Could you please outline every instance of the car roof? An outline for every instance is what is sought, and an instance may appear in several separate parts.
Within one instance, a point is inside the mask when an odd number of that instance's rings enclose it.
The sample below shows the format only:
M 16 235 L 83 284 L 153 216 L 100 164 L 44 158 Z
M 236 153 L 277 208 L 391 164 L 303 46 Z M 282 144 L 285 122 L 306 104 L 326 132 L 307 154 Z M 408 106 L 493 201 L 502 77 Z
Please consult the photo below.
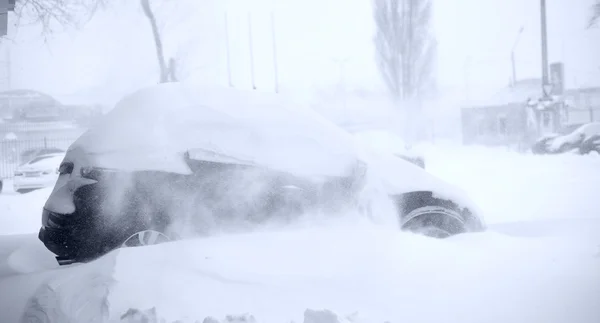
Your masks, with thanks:
M 181 83 L 166 83 L 144 88 L 124 98 L 93 127 L 86 132 L 72 145 L 71 150 L 79 148 L 93 154 L 112 157 L 98 158 L 99 162 L 116 167 L 131 169 L 181 170 L 181 165 L 175 165 L 177 156 L 191 150 L 200 149 L 254 163 L 292 172 L 341 174 L 356 161 L 356 152 L 352 136 L 307 107 L 279 94 L 210 86 L 199 86 Z

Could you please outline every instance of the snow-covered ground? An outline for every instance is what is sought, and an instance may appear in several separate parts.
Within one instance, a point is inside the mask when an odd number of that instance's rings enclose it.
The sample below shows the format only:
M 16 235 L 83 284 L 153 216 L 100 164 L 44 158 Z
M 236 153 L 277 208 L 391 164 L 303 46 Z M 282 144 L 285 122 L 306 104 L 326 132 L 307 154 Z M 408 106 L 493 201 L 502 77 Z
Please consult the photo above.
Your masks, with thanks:
M 225 316 L 249 313 L 260 323 L 292 322 L 319 323 L 350 322 L 381 323 L 385 322 L 590 323 L 600 323 L 600 156 L 532 156 L 491 149 L 446 146 L 424 147 L 427 165 L 431 172 L 465 189 L 483 210 L 490 227 L 488 232 L 437 240 L 401 233 L 392 228 L 375 227 L 353 217 L 331 223 L 301 223 L 292 228 L 210 238 L 116 251 L 92 263 L 58 269 L 51 255 L 37 240 L 40 210 L 50 190 L 21 195 L 0 193 L 0 235 L 0 250 L 0 322 L 32 322 L 31 316 L 48 313 L 49 319 L 33 322 L 117 322 L 131 308 L 147 310 L 155 306 L 157 314 L 171 322 L 177 319 L 187 322 L 201 321 L 209 315 L 221 321 L 252 321 L 251 317 L 237 319 Z M 332 318 L 325 314 L 318 315 L 305 309 L 329 309 L 344 316 L 359 312 L 358 316 Z

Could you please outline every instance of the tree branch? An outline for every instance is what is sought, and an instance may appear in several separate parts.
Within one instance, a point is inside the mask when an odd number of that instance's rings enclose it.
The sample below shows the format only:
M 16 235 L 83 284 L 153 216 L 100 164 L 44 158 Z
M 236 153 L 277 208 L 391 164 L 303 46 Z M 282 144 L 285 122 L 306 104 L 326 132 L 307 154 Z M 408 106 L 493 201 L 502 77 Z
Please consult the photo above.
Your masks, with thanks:
M 69 28 L 67 27 L 79 28 L 84 24 L 88 22 L 96 12 L 107 4 L 108 0 L 18 0 L 15 5 L 15 13 L 17 17 L 17 25 L 23 25 L 38 24 L 42 26 L 44 36 L 54 32 L 56 27 Z
M 592 7 L 592 15 L 588 23 L 588 28 L 591 28 L 597 25 L 597 24 L 600 19 L 600 0 L 596 0 L 596 2 Z

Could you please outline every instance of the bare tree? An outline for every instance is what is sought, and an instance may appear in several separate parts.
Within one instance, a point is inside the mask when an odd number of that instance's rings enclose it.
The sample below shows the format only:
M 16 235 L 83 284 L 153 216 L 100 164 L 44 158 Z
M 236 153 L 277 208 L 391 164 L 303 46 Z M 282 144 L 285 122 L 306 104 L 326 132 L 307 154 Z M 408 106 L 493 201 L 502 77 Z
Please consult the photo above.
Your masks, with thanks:
M 588 28 L 590 28 L 596 25 L 600 19 L 600 0 L 596 0 L 592 7 L 592 15 L 588 23 Z
M 164 56 L 162 39 L 159 31 L 156 18 L 154 14 L 150 5 L 149 0 L 141 0 L 141 4 L 145 14 L 149 21 L 152 29 L 155 44 L 160 71 L 159 83 L 165 83 L 175 81 L 177 81 L 175 74 L 175 61 L 172 57 L 169 61 L 168 65 Z
M 19 24 L 38 24 L 42 26 L 44 35 L 52 34 L 56 27 L 73 28 L 79 28 L 89 21 L 99 9 L 103 8 L 110 2 L 115 1 L 103 0 L 20 0 L 16 2 L 15 12 L 18 18 Z M 167 62 L 164 56 L 163 43 L 159 30 L 156 18 L 150 4 L 150 0 L 141 0 L 141 5 L 145 15 L 149 20 L 152 30 L 160 72 L 159 83 L 177 81 L 176 72 L 176 61 L 172 58 Z
M 89 21 L 98 10 L 106 5 L 109 0 L 18 0 L 15 4 L 15 13 L 18 19 L 18 24 L 37 24 L 42 26 L 45 35 L 52 33 L 56 27 L 73 27 L 78 28 Z
M 376 26 L 375 44 L 378 66 L 383 79 L 393 97 L 404 109 L 408 124 L 414 123 L 412 119 L 419 113 L 421 99 L 434 87 L 433 69 L 436 52 L 436 43 L 430 29 L 430 23 L 432 11 L 432 0 L 374 0 L 374 18 Z

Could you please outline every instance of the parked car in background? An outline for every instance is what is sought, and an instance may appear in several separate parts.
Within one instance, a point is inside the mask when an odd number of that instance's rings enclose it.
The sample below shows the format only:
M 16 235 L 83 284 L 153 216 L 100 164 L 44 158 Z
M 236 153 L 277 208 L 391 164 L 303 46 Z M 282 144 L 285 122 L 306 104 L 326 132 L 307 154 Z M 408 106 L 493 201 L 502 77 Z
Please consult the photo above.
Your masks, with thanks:
M 531 147 L 532 153 L 540 155 L 551 154 L 555 154 L 572 153 L 584 155 L 594 151 L 600 155 L 600 122 L 594 122 L 581 125 L 574 125 L 566 127 L 557 133 L 544 136 L 536 141 Z
M 221 233 L 245 231 L 257 226 L 287 224 L 306 215 L 334 217 L 357 213 L 373 222 L 434 238 L 443 238 L 459 234 L 485 230 L 485 224 L 480 211 L 462 190 L 388 152 L 372 148 L 310 109 L 296 106 L 277 94 L 222 88 L 187 86 L 182 83 L 167 83 L 145 88 L 124 98 L 71 145 L 59 169 L 60 176 L 43 209 L 39 238 L 62 265 L 91 261 L 117 248 L 150 245 L 162 242 Z
M 59 174 L 59 167 L 66 154 L 64 153 L 52 153 L 40 155 L 34 158 L 17 168 L 14 173 L 13 184 L 14 191 L 20 193 L 27 193 L 39 189 L 53 186 L 57 181 Z
M 63 149 L 52 147 L 45 147 L 43 148 L 35 148 L 29 149 L 22 151 L 20 155 L 20 159 L 22 162 L 26 162 L 31 160 L 38 156 L 57 153 L 65 153 L 65 150 Z

